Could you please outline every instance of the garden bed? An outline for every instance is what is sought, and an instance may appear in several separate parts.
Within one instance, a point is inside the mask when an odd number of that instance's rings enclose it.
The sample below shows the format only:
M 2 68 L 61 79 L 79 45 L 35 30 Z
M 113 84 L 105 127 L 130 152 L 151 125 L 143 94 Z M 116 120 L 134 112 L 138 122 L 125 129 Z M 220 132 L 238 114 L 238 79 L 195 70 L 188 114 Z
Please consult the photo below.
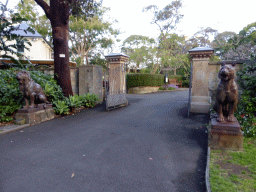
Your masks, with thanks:
M 133 87 L 128 89 L 128 94 L 141 94 L 148 93 L 157 92 L 159 89 L 159 87 L 142 86 L 141 86 L 139 87 Z

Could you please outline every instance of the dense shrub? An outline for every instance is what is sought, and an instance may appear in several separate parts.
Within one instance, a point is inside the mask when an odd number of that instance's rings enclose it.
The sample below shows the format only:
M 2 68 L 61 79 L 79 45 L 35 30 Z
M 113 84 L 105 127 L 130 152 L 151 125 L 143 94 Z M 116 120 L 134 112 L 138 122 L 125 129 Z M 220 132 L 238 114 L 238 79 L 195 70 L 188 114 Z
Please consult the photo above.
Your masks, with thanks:
M 17 80 L 16 79 L 16 74 L 15 70 L 0 70 L 0 122 L 13 120 L 11 116 L 14 112 L 22 107 L 23 103 L 22 96 L 19 89 L 19 85 Z
M 131 87 L 148 86 L 162 86 L 164 83 L 164 75 L 150 74 L 127 74 L 126 78 L 127 84 L 127 89 L 131 88 Z
M 181 75 L 168 75 L 168 79 L 172 79 L 176 78 L 178 81 L 182 81 L 183 80 L 183 76 Z
M 190 79 L 185 77 L 183 77 L 182 84 L 183 87 L 189 87 L 190 83 Z
M 237 74 L 238 78 L 238 82 L 242 90 L 241 97 L 238 104 L 238 108 L 235 114 L 243 129 L 244 136 L 249 137 L 256 137 L 256 62 L 250 62 L 252 63 L 245 64 L 243 65 L 243 69 L 239 72 Z
M 70 110 L 83 106 L 88 107 L 94 107 L 98 99 L 98 95 L 88 93 L 81 96 L 76 95 L 65 98 L 60 87 L 54 79 L 50 75 L 46 75 L 39 71 L 29 71 L 32 79 L 37 83 L 41 85 L 47 98 L 53 105 L 55 113 L 62 115 L 69 114 Z M 0 122 L 11 121 L 13 120 L 13 116 L 14 112 L 21 108 L 25 104 L 22 96 L 19 89 L 19 85 L 15 75 L 21 70 L 12 68 L 8 70 L 0 70 Z
M 59 100 L 63 100 L 64 99 L 64 95 L 63 95 L 61 87 L 59 85 L 58 86 L 56 81 L 51 75 L 47 75 L 43 73 L 40 71 L 30 71 L 31 78 L 37 83 L 40 84 L 44 91 L 44 92 L 47 97 L 48 101 L 49 101 L 52 103 Z
M 82 105 L 88 108 L 93 107 L 97 104 L 96 103 L 99 99 L 97 95 L 89 93 L 79 96 L 81 97 Z
M 16 78 L 16 74 L 20 70 L 12 68 L 14 69 L 4 70 L 0 70 L 0 120 L 1 122 L 5 121 L 9 121 L 13 120 L 12 116 L 14 112 L 21 108 L 24 104 L 23 97 L 20 92 L 18 82 Z M 61 89 L 57 84 L 55 80 L 49 75 L 46 75 L 41 72 L 35 71 L 31 72 L 30 72 L 32 79 L 37 83 L 41 85 L 41 86 L 44 90 L 49 101 L 52 102 L 59 100 L 62 100 L 64 97 Z

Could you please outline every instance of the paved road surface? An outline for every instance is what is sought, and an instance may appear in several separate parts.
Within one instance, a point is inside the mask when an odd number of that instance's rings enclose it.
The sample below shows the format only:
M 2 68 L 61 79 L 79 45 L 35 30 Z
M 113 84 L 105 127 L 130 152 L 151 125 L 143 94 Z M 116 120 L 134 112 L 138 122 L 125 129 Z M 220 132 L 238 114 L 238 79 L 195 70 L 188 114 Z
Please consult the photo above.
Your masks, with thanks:
M 140 95 L 128 95 L 129 106 L 111 111 L 105 112 L 102 105 L 90 110 L 84 110 L 76 115 L 59 118 L 15 132 L 0 136 L 0 192 L 107 192 L 180 192 L 184 191 L 195 192 L 205 191 L 204 177 L 206 160 L 207 138 L 206 129 L 202 126 L 209 121 L 203 114 L 187 118 L 187 109 L 188 91 L 179 91 Z

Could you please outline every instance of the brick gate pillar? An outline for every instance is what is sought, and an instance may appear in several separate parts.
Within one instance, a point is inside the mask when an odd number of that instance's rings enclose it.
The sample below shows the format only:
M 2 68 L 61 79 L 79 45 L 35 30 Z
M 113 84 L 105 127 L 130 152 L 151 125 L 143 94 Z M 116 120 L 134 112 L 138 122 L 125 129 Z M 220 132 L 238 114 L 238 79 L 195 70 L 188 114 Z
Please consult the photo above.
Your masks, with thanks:
M 209 76 L 208 65 L 210 57 L 211 57 L 214 52 L 214 49 L 206 47 L 197 47 L 193 49 L 192 48 L 189 52 L 192 59 L 192 76 L 191 89 L 192 87 L 190 98 L 190 112 L 195 113 L 209 113 L 211 100 L 209 94 L 209 84 L 208 86 Z
M 126 98 L 126 79 L 125 75 L 126 75 L 125 67 L 125 63 L 129 60 L 129 56 L 119 53 L 112 53 L 109 55 L 105 56 L 109 63 L 109 90 L 107 91 L 106 100 L 106 109 L 108 109 L 118 107 L 129 104 Z

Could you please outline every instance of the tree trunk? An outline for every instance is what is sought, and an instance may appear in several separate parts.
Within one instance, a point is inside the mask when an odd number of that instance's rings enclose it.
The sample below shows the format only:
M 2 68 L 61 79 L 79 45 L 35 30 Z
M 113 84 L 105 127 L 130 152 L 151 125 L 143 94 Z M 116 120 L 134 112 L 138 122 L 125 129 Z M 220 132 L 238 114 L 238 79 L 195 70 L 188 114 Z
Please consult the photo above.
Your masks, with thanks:
M 52 32 L 53 36 L 54 52 L 54 76 L 57 81 L 57 83 L 62 89 L 65 96 L 68 97 L 69 95 L 73 95 L 71 83 L 70 72 L 69 61 L 69 57 L 68 36 L 68 31 L 69 27 L 68 24 L 59 26 L 57 26 L 53 23 L 60 23 L 56 20 L 52 22 L 54 26 Z
M 69 6 L 68 1 L 62 0 L 50 0 L 50 6 L 43 0 L 35 0 L 38 5 L 43 9 L 47 17 L 51 21 L 53 39 L 54 51 L 54 76 L 57 81 L 57 83 L 62 89 L 64 96 L 68 97 L 69 95 L 73 95 L 71 83 L 69 63 L 69 49 L 68 45 L 69 25 Z
M 55 79 L 57 80 L 57 84 L 62 88 L 63 93 L 67 98 L 69 95 L 73 95 L 71 83 L 70 73 L 69 60 L 69 49 L 68 45 L 69 31 L 69 16 L 68 9 L 67 5 L 63 4 L 62 0 L 55 0 L 53 1 L 51 0 L 51 10 L 52 16 L 50 20 L 51 21 L 52 29 L 53 40 L 54 50 L 54 69 Z

